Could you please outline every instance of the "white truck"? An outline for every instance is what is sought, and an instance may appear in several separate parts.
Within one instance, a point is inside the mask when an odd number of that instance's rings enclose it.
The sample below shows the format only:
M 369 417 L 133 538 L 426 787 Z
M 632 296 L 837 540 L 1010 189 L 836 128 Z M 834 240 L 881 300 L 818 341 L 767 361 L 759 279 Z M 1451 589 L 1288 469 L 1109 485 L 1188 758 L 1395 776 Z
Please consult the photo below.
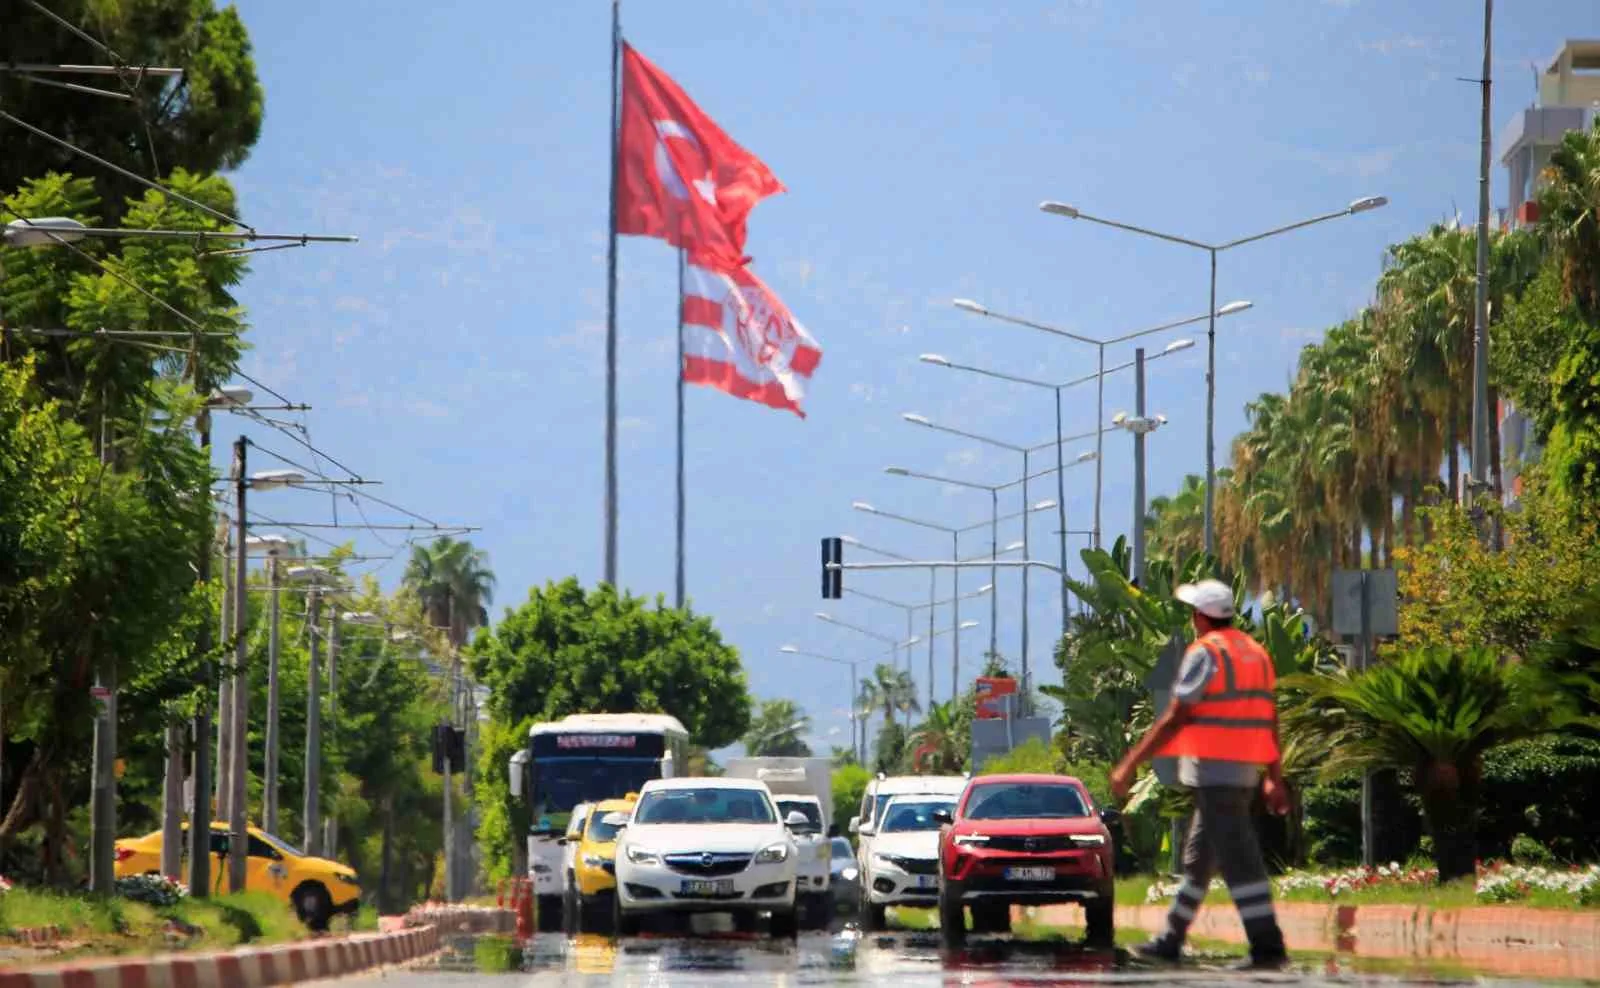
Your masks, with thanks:
M 805 928 L 825 928 L 833 916 L 834 904 L 831 882 L 832 760 L 825 757 L 766 756 L 729 758 L 724 773 L 730 777 L 763 781 L 771 791 L 781 819 L 793 811 L 803 814 L 809 822 L 808 826 L 791 829 L 797 852 L 796 883 L 796 906 L 801 926 Z

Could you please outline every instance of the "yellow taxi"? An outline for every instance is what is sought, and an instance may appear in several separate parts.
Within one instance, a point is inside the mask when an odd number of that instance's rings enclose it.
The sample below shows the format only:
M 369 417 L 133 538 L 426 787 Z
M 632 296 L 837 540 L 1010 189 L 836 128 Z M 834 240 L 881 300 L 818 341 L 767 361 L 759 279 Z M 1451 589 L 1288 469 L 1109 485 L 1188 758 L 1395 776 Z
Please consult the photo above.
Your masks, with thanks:
M 604 818 L 613 813 L 631 814 L 638 799 L 638 793 L 629 793 L 625 797 L 600 801 L 589 812 L 582 831 L 576 838 L 576 852 L 572 855 L 573 871 L 567 877 L 563 913 L 571 930 L 605 932 L 613 918 L 611 898 L 615 893 L 615 844 L 620 828 L 607 824 Z
M 333 860 L 309 856 L 281 839 L 252 826 L 248 830 L 246 877 L 246 890 L 271 892 L 284 900 L 312 930 L 324 931 L 335 913 L 355 913 L 359 907 L 361 891 L 356 873 L 349 867 Z M 115 842 L 115 875 L 119 878 L 147 874 L 159 874 L 163 835 L 159 830 L 138 838 L 122 839 Z M 229 851 L 229 835 L 226 823 L 217 822 L 212 824 L 210 869 L 214 895 L 227 890 L 227 855 Z M 187 824 L 183 827 L 187 844 Z

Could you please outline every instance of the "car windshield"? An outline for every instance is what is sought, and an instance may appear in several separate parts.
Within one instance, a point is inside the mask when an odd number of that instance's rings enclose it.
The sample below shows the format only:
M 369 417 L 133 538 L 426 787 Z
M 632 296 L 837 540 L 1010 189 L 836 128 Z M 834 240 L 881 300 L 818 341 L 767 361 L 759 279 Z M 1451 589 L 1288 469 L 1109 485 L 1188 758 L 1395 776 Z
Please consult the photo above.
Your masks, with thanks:
M 614 842 L 621 827 L 605 823 L 605 817 L 614 812 L 626 815 L 626 811 L 622 810 L 615 811 L 600 811 L 595 814 L 588 827 L 587 836 L 590 841 L 602 843 L 609 842 Z
M 831 840 L 832 857 L 834 861 L 845 860 L 854 860 L 855 852 L 847 838 L 837 837 Z
M 263 832 L 256 832 L 258 837 L 281 852 L 297 857 L 306 857 L 305 853 L 277 837 Z
M 933 814 L 938 810 L 953 810 L 953 800 L 938 801 L 894 802 L 887 807 L 882 832 L 909 832 L 937 830 L 940 826 Z
M 648 792 L 642 796 L 635 814 L 635 821 L 644 824 L 707 824 L 740 823 L 772 824 L 776 822 L 773 808 L 763 789 L 708 787 L 661 789 Z
M 806 828 L 815 831 L 820 831 L 822 827 L 820 807 L 815 803 L 798 800 L 789 800 L 778 798 L 777 803 L 779 814 L 787 821 L 788 815 L 792 812 L 798 812 L 807 818 Z
M 877 821 L 882 821 L 884 816 L 885 808 L 890 801 L 898 798 L 903 799 L 909 796 L 919 795 L 926 796 L 933 794 L 905 793 L 897 794 L 881 794 L 876 797 L 873 819 Z
M 1075 786 L 1059 783 L 991 783 L 975 785 L 966 803 L 965 818 L 978 820 L 1087 817 L 1089 813 L 1081 793 Z

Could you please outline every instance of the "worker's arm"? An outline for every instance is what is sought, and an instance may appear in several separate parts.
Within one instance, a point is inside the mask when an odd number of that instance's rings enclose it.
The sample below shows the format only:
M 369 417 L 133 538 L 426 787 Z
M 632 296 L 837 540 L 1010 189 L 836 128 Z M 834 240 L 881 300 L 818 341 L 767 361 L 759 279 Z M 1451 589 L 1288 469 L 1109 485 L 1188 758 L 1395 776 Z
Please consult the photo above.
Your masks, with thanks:
M 1126 798 L 1138 766 L 1151 759 L 1157 751 L 1174 738 L 1192 716 L 1192 706 L 1174 698 L 1148 731 L 1121 760 L 1111 774 L 1110 783 L 1114 795 L 1119 801 Z

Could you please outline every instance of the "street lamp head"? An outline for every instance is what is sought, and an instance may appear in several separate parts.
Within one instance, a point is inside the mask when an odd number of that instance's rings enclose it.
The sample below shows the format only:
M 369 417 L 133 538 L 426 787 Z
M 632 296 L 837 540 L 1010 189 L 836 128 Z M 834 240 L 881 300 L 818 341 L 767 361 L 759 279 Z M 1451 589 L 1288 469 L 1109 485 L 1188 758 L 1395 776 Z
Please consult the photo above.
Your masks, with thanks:
M 852 504 L 852 509 L 868 513 L 878 513 L 878 509 L 869 503 L 861 501 L 854 501 Z
M 289 539 L 281 535 L 273 534 L 252 535 L 246 538 L 246 546 L 253 551 L 260 551 L 269 554 L 275 554 L 290 547 L 292 543 Z
M 283 469 L 256 472 L 250 476 L 250 485 L 256 489 L 270 489 L 291 486 L 306 482 L 305 474 L 295 470 Z
M 1038 502 L 1033 505 L 1032 510 L 1037 511 L 1049 510 L 1057 507 L 1058 502 L 1054 499 L 1046 499 Z
M 788 654 L 799 654 L 799 649 L 791 645 L 783 645 L 785 646 L 780 646 L 779 651 Z
M 849 545 L 857 546 L 861 545 L 860 541 L 855 537 L 850 535 L 843 535 L 839 537 L 842 543 Z
M 1002 551 L 1007 552 L 1018 551 L 1025 548 L 1025 543 L 1021 541 L 1014 541 L 1006 546 Z
M 1054 201 L 1045 201 L 1040 203 L 1039 208 L 1042 212 L 1073 219 L 1079 218 L 1080 214 L 1078 209 L 1065 203 Z
M 385 623 L 380 616 L 370 611 L 346 611 L 341 614 L 341 622 L 369 626 L 380 626 Z
M 1173 353 L 1192 348 L 1195 344 L 1194 340 L 1185 338 L 1174 341 L 1170 343 L 1163 349 L 1163 353 Z
M 246 388 L 234 386 L 215 388 L 205 403 L 211 407 L 240 406 L 247 405 L 254 399 L 253 392 Z
M 1373 196 L 1358 199 L 1349 204 L 1348 210 L 1351 215 L 1383 207 L 1389 202 L 1386 196 Z
M 64 217 L 43 217 L 35 219 L 13 219 L 0 232 L 0 242 L 11 247 L 28 247 L 49 246 L 65 242 L 75 242 L 83 239 L 85 226 L 79 221 Z
M 1097 459 L 1098 455 L 1094 450 L 1081 452 L 1076 458 L 1076 462 L 1081 463 L 1090 462 Z
M 981 595 L 989 593 L 994 590 L 994 584 L 990 583 L 982 586 L 975 591 L 973 595 Z
M 919 356 L 920 361 L 934 365 L 947 367 L 951 366 L 950 361 L 942 355 L 931 353 L 926 353 Z
M 828 622 L 832 622 L 835 620 L 832 615 L 826 612 L 817 611 L 819 612 L 814 612 L 814 616 L 819 619 Z
M 331 571 L 325 567 L 314 565 L 303 565 L 289 568 L 288 575 L 291 579 L 299 580 L 304 579 L 318 582 L 331 575 Z
M 889 466 L 884 468 L 884 473 L 897 476 L 909 476 L 910 472 L 906 468 L 895 466 Z
M 958 298 L 952 300 L 952 304 L 957 308 L 966 311 L 982 315 L 988 315 L 988 309 L 972 299 Z
M 907 412 L 902 414 L 903 420 L 915 424 L 926 426 L 930 426 L 932 423 L 928 418 L 920 414 Z
M 1217 316 L 1226 316 L 1247 310 L 1253 307 L 1253 303 L 1246 300 L 1237 300 L 1226 303 L 1217 310 Z
M 1128 418 L 1126 411 L 1119 411 L 1112 417 L 1112 425 L 1121 426 Z
M 958 627 L 961 630 L 966 630 L 980 626 L 977 620 L 962 621 Z

